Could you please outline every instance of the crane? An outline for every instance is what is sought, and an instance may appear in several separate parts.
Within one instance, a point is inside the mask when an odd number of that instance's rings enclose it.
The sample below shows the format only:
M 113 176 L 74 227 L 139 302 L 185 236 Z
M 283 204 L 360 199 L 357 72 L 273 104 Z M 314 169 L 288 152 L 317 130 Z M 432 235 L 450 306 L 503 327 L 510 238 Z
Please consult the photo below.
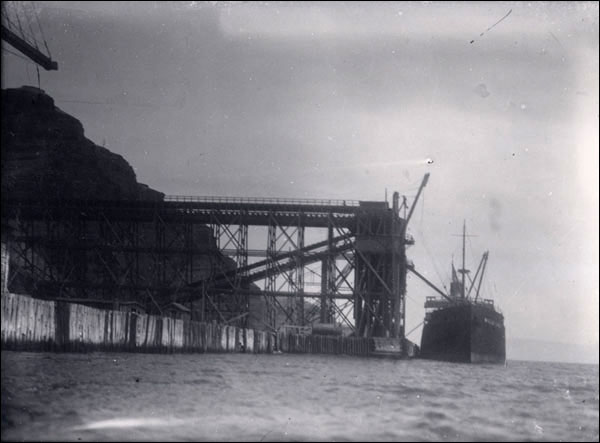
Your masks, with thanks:
M 50 56 L 45 54 L 38 48 L 34 38 L 33 44 L 28 41 L 25 37 L 25 31 L 17 14 L 16 17 L 16 24 L 11 20 L 5 2 L 2 2 L 2 12 L 3 20 L 1 24 L 1 39 L 16 49 L 35 63 L 46 70 L 58 70 L 58 63 L 50 58 Z M 41 27 L 38 20 L 38 25 L 41 32 Z M 45 49 L 48 49 L 47 44 Z M 21 34 L 20 36 L 17 32 Z

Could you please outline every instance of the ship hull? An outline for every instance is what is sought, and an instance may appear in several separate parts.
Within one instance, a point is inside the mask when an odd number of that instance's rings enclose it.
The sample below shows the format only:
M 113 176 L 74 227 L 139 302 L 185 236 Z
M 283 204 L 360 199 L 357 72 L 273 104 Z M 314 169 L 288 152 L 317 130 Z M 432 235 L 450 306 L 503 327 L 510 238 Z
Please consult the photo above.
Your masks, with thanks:
M 503 364 L 505 360 L 505 333 L 503 315 L 486 305 L 465 303 L 465 304 L 450 306 L 428 313 L 423 329 L 420 357 L 427 359 L 468 363 L 486 363 Z

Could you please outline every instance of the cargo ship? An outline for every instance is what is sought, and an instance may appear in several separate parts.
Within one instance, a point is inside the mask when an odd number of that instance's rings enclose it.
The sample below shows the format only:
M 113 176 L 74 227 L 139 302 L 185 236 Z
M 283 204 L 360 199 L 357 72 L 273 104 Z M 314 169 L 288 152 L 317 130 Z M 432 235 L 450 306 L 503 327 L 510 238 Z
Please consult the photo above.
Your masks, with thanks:
M 484 252 L 475 275 L 471 280 L 465 265 L 465 247 L 466 225 L 463 225 L 463 249 L 462 268 L 457 270 L 452 266 L 452 278 L 449 295 L 445 293 L 426 280 L 426 282 L 439 293 L 440 297 L 427 297 L 425 304 L 425 319 L 423 325 L 420 354 L 420 358 L 453 362 L 472 363 L 486 363 L 505 364 L 505 336 L 504 317 L 491 299 L 480 299 L 480 292 L 489 252 Z M 467 276 L 469 281 L 467 286 Z

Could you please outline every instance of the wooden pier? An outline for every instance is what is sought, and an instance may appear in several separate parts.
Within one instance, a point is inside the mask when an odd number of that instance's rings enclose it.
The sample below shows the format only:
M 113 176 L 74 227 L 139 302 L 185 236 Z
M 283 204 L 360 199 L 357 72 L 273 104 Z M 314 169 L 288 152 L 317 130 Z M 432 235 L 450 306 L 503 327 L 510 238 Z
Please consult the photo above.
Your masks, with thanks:
M 1 337 L 2 349 L 14 350 L 43 351 L 78 351 L 83 352 L 99 350 L 107 351 L 154 352 L 230 352 L 271 353 L 274 348 L 274 336 L 266 332 L 215 323 L 204 323 L 158 316 L 92 308 L 79 304 L 41 300 L 27 296 L 3 292 L 2 296 Z

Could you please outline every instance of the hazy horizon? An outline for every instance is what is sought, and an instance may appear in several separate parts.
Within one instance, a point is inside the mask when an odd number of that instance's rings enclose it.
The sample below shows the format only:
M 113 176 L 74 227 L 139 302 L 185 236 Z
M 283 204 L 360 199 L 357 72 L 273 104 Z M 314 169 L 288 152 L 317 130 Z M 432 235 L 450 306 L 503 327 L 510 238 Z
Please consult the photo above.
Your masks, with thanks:
M 52 57 L 60 64 L 57 72 L 40 71 L 42 89 L 55 99 L 56 105 L 82 122 L 87 138 L 123 156 L 134 168 L 139 181 L 167 194 L 382 200 L 396 190 L 412 199 L 424 173 L 432 174 L 408 229 L 417 242 L 407 252 L 417 268 L 437 285 L 448 284 L 451 259 L 459 256 L 463 218 L 472 234 L 467 246 L 471 270 L 485 250 L 491 251 L 483 297 L 494 299 L 504 312 L 508 343 L 515 339 L 571 344 L 594 350 L 597 365 L 599 342 L 598 236 L 598 4 L 594 2 L 523 3 L 519 2 L 254 3 L 240 2 L 35 2 Z M 38 85 L 35 66 L 3 50 L 2 88 Z M 433 295 L 418 279 L 408 276 L 407 331 L 422 321 L 425 296 Z M 408 338 L 420 342 L 419 328 Z
M 598 347 L 594 345 L 577 345 L 572 343 L 554 342 L 539 340 L 524 339 L 516 337 L 508 338 L 506 347 L 507 357 L 507 361 L 536 361 L 552 363 L 557 362 L 577 364 L 586 364 L 599 365 L 598 352 Z

